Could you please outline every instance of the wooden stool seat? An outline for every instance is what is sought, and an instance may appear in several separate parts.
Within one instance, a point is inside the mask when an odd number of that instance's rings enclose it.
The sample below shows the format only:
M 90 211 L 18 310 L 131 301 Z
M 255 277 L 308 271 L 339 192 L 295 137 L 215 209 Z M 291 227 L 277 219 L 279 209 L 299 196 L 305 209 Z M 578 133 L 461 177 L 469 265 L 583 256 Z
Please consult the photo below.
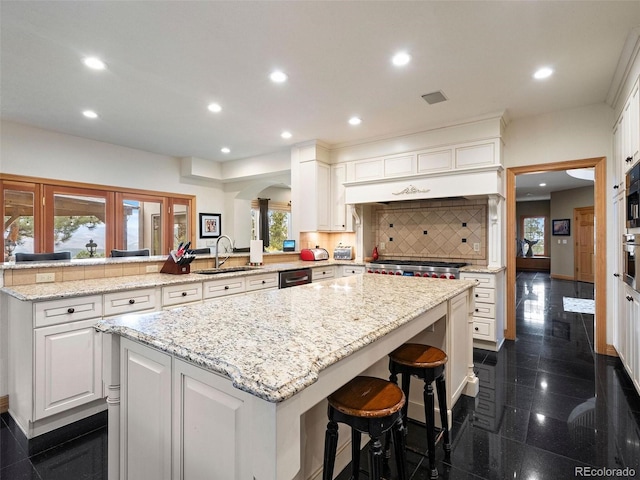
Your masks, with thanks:
M 329 421 L 326 432 L 323 471 L 323 480 L 332 480 L 338 437 L 338 422 L 351 426 L 352 440 L 352 480 L 358 480 L 360 471 L 360 453 L 361 433 L 370 435 L 369 452 L 369 479 L 378 480 L 382 479 L 383 450 L 380 438 L 387 433 L 393 434 L 393 440 L 399 480 L 405 480 L 405 438 L 402 415 L 402 409 L 406 402 L 405 393 L 395 384 L 379 378 L 359 376 L 349 382 L 328 397 L 328 415 Z
M 451 449 L 449 437 L 445 379 L 444 375 L 445 365 L 448 359 L 446 353 L 440 349 L 433 346 L 413 343 L 407 343 L 394 350 L 389 356 L 389 369 L 391 373 L 390 381 L 397 385 L 397 375 L 402 374 L 402 389 L 407 399 L 402 409 L 403 420 L 406 426 L 408 410 L 408 402 L 411 376 L 416 376 L 425 382 L 423 398 L 424 398 L 425 416 L 430 473 L 430 478 L 435 480 L 438 476 L 438 471 L 435 465 L 435 426 L 434 413 L 435 409 L 432 384 L 435 380 L 436 385 L 442 428 L 443 444 L 445 455 L 449 456 Z

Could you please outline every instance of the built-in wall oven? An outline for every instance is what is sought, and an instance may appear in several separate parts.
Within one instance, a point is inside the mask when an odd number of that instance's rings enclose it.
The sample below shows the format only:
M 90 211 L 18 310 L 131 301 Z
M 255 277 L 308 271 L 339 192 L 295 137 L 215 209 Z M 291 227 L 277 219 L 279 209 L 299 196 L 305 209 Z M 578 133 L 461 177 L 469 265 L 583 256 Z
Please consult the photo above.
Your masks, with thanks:
M 636 291 L 640 291 L 640 278 L 638 278 L 637 266 L 637 258 L 640 251 L 640 234 L 623 234 L 623 263 L 624 269 L 623 280 Z

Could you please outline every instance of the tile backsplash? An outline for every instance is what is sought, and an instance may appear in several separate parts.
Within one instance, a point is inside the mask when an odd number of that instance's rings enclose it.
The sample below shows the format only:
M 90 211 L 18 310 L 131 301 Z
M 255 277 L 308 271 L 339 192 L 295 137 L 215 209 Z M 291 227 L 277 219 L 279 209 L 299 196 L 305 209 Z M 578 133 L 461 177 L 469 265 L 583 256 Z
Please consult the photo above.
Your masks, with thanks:
M 487 265 L 487 200 L 452 199 L 400 202 L 377 206 L 372 213 L 372 236 L 375 240 L 381 257 L 403 259 L 424 259 L 450 261 L 460 261 L 480 265 Z

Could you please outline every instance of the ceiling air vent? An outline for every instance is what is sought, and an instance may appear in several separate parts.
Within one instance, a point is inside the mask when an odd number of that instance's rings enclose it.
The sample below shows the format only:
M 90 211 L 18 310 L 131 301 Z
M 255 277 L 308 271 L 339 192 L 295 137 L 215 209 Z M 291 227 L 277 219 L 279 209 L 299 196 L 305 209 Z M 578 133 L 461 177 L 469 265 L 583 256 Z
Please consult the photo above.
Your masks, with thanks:
M 431 105 L 442 102 L 446 101 L 447 99 L 443 93 L 442 91 L 438 91 L 430 93 L 423 95 L 422 96 L 422 97 L 427 103 Z

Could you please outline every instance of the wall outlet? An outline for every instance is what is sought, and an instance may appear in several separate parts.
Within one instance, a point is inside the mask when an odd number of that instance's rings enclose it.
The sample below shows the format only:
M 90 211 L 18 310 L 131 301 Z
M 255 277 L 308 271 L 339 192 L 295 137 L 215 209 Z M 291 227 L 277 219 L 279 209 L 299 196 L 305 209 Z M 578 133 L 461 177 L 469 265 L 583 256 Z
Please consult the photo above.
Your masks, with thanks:
M 386 246 L 385 242 L 380 242 L 380 249 L 383 250 L 385 249 L 385 244 Z
M 55 282 L 55 273 L 37 273 L 36 276 L 36 283 Z
M 480 250 L 480 243 L 474 243 L 473 246 L 473 250 L 477 252 L 481 251 Z
M 157 273 L 159 270 L 158 265 L 147 265 L 146 268 L 146 273 Z
M 563 244 L 567 244 L 567 240 L 565 239 L 563 239 L 562 242 Z

